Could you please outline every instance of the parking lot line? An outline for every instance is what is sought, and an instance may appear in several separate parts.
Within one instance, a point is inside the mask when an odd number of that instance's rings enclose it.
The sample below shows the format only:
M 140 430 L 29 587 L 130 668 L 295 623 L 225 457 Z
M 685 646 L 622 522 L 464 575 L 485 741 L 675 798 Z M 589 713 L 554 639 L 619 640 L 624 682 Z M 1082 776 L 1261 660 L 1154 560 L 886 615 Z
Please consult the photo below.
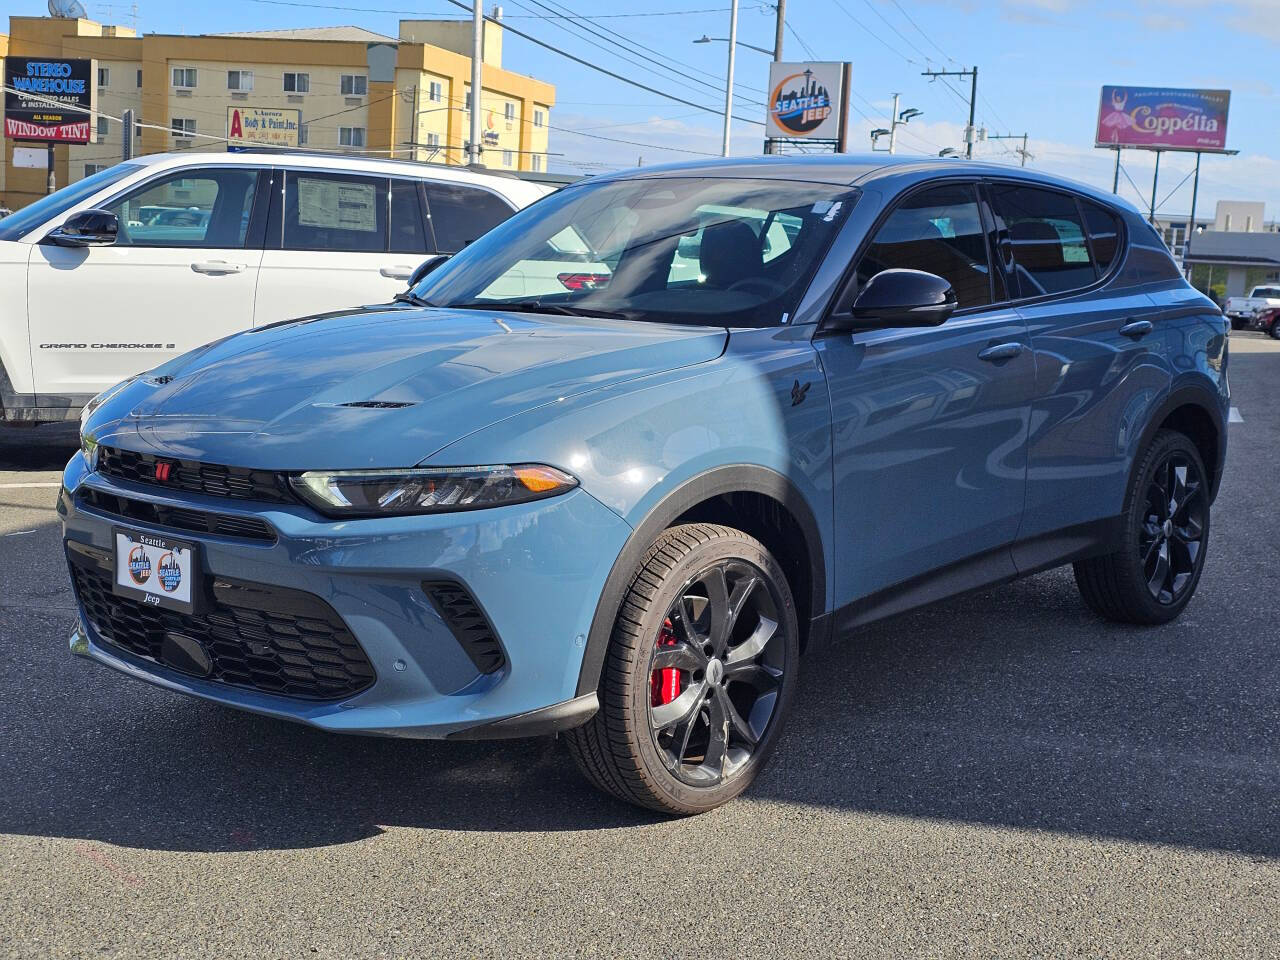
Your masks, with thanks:
M 60 482 L 30 482 L 26 483 L 0 483 L 0 489 L 23 489 L 46 488 L 58 488 L 61 486 Z
M 1229 412 L 1229 423 L 1235 423 L 1244 422 L 1238 407 L 1234 406 L 1231 406 Z

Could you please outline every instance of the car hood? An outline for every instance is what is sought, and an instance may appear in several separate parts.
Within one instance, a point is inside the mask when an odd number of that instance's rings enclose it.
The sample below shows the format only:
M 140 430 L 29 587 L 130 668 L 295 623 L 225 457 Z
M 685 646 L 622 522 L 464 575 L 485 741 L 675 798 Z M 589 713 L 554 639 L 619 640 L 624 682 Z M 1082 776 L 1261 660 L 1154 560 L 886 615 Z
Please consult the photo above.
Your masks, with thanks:
M 323 316 L 245 332 L 187 354 L 143 376 L 97 410 L 88 426 L 100 442 L 160 455 L 262 469 L 351 468 L 411 466 L 471 432 L 535 407 L 633 378 L 712 360 L 722 354 L 729 334 L 726 329 L 477 310 L 386 308 Z

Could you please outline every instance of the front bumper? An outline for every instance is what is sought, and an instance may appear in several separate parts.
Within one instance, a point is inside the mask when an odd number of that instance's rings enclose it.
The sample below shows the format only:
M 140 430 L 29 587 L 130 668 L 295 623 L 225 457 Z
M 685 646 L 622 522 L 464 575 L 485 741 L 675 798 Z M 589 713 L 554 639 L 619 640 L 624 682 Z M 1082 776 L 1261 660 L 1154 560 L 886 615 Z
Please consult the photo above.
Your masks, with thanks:
M 308 593 L 328 603 L 357 640 L 376 676 L 371 686 L 343 700 L 306 700 L 194 676 L 131 652 L 100 633 L 81 604 L 80 622 L 71 638 L 72 652 L 157 685 L 231 706 L 339 732 L 430 738 L 523 736 L 564 730 L 588 719 L 597 708 L 594 695 L 575 696 L 586 638 L 605 581 L 632 528 L 580 488 L 558 498 L 488 510 L 427 516 L 332 521 L 302 506 L 250 504 L 111 479 L 89 471 L 78 453 L 65 469 L 59 505 L 65 540 L 101 552 L 111 551 L 115 526 L 180 538 L 198 544 L 202 574 Z M 277 535 L 273 543 L 180 530 L 121 517 L 83 503 L 89 489 L 169 509 L 200 510 L 267 522 Z M 503 650 L 502 666 L 486 674 L 466 652 L 425 591 L 424 582 L 458 583 L 468 591 L 492 626 Z

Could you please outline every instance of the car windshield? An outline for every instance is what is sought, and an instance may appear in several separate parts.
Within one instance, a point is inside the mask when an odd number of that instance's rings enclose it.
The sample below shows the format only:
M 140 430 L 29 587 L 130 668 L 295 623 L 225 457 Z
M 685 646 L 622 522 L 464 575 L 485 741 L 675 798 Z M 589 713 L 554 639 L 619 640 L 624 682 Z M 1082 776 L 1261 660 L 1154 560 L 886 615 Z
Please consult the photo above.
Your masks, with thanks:
M 547 197 L 490 231 L 421 281 L 411 294 L 438 307 L 507 309 L 664 322 L 732 326 L 768 326 L 786 322 L 857 195 L 850 187 L 760 179 L 681 177 L 589 182 Z
M 121 163 L 100 171 L 44 197 L 0 221 L 0 240 L 10 241 L 19 240 L 36 228 L 58 217 L 90 196 L 142 169 L 141 165 Z

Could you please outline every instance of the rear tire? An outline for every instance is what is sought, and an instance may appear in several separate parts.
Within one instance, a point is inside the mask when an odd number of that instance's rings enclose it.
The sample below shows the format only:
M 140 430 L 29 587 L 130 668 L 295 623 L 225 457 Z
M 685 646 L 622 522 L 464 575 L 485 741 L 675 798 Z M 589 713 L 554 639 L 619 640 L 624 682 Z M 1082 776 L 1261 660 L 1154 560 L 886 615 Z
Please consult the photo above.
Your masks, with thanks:
M 1210 514 L 1208 477 L 1196 446 L 1182 433 L 1160 429 L 1142 457 L 1126 497 L 1121 548 L 1113 553 L 1076 562 L 1073 566 L 1077 585 L 1087 605 L 1100 616 L 1116 622 L 1151 625 L 1169 622 L 1180 614 L 1194 593 L 1203 569 L 1208 545 Z
M 1280 317 L 1277 317 L 1277 319 L 1273 321 L 1268 330 L 1269 335 L 1274 339 L 1280 340 Z
M 798 627 L 794 602 L 782 569 L 761 543 L 739 530 L 700 522 L 666 530 L 640 561 L 615 622 L 598 690 L 600 709 L 586 724 L 565 733 L 568 749 L 586 778 L 598 788 L 628 802 L 668 814 L 685 815 L 708 811 L 737 796 L 749 786 L 773 750 L 793 698 L 799 653 Z

